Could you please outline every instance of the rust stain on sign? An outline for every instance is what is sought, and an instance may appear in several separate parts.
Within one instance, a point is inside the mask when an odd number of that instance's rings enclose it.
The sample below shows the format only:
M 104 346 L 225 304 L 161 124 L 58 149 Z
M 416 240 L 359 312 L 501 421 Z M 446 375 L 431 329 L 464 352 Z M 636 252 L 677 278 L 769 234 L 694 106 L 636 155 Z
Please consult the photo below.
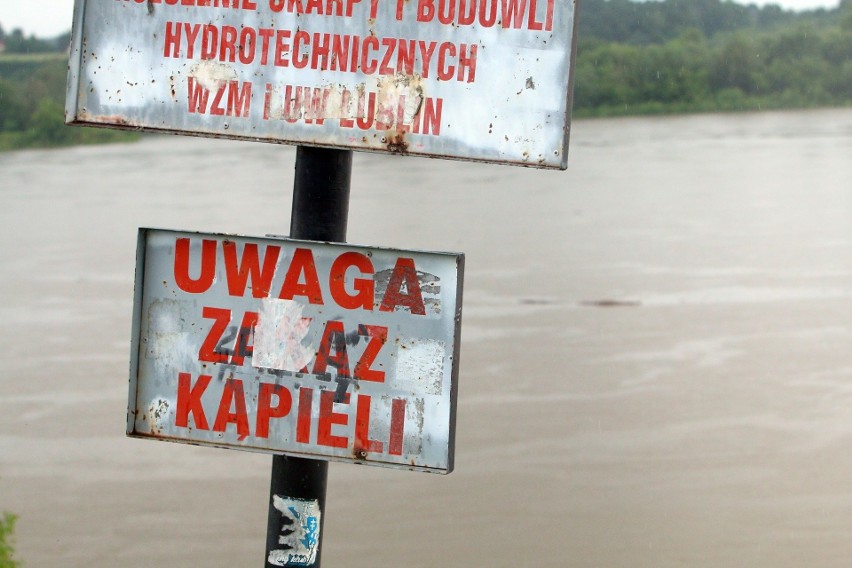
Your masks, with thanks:
M 131 383 L 128 410 L 128 435 L 446 473 L 453 467 L 463 257 L 459 255 L 380 249 L 270 238 L 253 238 L 144 229 L 140 233 L 134 319 Z
M 66 106 L 67 123 L 132 128 L 207 136 L 441 157 L 549 168 L 565 168 L 570 120 L 577 0 L 477 1 L 471 11 L 455 1 L 343 2 L 275 2 L 127 1 L 79 0 L 75 5 Z M 489 129 L 500 135 L 484 136 Z
M 404 132 L 399 132 L 389 137 L 387 144 L 387 148 L 391 153 L 403 154 L 407 153 L 409 148 L 408 142 L 406 141 Z

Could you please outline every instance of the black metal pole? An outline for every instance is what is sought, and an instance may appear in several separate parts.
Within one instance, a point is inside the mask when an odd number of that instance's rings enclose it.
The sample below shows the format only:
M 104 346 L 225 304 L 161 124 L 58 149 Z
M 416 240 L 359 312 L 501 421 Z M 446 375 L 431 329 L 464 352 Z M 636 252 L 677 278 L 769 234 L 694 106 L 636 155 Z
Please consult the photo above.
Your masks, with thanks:
M 319 567 L 324 522 L 328 463 L 324 461 L 275 455 L 272 463 L 265 562 L 265 568 L 277 566 L 306 566 Z M 297 150 L 290 232 L 290 238 L 345 243 L 347 226 L 352 158 L 352 151 L 311 148 L 299 146 Z M 310 519 L 314 510 L 319 511 L 319 521 L 312 527 Z M 312 546 L 314 551 L 314 559 L 304 552 Z

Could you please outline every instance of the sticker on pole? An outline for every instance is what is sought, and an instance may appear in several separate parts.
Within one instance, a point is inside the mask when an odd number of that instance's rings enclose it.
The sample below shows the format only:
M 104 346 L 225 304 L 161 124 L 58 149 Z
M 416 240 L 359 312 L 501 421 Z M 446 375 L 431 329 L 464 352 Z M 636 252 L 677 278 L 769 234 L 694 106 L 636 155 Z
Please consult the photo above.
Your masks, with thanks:
M 279 512 L 286 521 L 278 538 L 277 547 L 269 551 L 267 559 L 268 564 L 274 566 L 310 566 L 315 563 L 319 544 L 321 525 L 321 513 L 318 501 L 295 499 L 272 495 L 272 506 Z
M 67 123 L 446 158 L 463 159 L 547 168 L 566 169 L 576 46 L 576 0 L 105 0 L 76 0 L 65 111 Z
M 138 242 L 127 432 L 131 436 L 444 473 L 453 468 L 463 264 L 464 255 L 372 248 L 267 237 L 263 238 L 140 229 Z

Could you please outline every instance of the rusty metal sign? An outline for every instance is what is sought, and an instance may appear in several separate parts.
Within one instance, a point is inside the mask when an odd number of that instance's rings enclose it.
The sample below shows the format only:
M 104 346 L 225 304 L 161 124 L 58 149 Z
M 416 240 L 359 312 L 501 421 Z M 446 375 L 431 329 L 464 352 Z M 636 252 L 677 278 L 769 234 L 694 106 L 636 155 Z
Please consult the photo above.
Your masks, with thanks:
M 567 167 L 576 19 L 576 0 L 76 0 L 66 110 L 68 123 L 481 161 L 563 169 Z
M 455 421 L 463 265 L 464 255 L 371 248 L 269 237 L 261 238 L 140 229 L 138 245 L 127 432 L 131 436 L 444 473 L 453 469 Z

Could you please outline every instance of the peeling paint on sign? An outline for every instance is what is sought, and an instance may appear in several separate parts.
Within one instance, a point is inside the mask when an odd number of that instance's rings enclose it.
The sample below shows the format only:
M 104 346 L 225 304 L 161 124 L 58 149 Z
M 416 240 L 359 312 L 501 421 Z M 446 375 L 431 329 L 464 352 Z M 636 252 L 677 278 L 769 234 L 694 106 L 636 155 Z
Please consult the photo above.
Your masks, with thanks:
M 396 385 L 401 388 L 411 389 L 430 394 L 440 395 L 442 387 L 442 373 L 446 351 L 444 343 L 438 340 L 410 338 L 401 342 L 397 347 Z
M 238 79 L 238 75 L 234 67 L 213 61 L 205 60 L 191 67 L 189 76 L 195 80 L 204 89 L 209 92 L 217 93 L 222 86 Z
M 314 354 L 313 346 L 303 344 L 307 338 L 311 320 L 302 316 L 304 306 L 295 300 L 281 300 L 273 298 L 264 298 L 262 302 L 257 323 L 254 329 L 254 343 L 252 365 L 258 368 L 265 368 L 283 371 L 298 372 L 312 361 Z
M 277 495 L 272 495 L 273 507 L 279 512 L 286 521 L 278 538 L 278 544 L 280 548 L 270 550 L 267 558 L 268 564 L 275 566 L 310 566 L 315 563 L 319 545 L 321 525 L 321 512 L 318 501 L 287 498 Z
M 577 0 L 440 0 L 303 2 L 290 0 L 251 2 L 79 0 L 75 5 L 66 107 L 67 123 L 158 131 L 553 168 L 566 168 L 573 84 Z
M 141 229 L 139 238 L 127 434 L 132 436 L 445 473 L 453 469 L 463 255 L 372 248 L 291 240 L 274 237 L 256 238 Z

